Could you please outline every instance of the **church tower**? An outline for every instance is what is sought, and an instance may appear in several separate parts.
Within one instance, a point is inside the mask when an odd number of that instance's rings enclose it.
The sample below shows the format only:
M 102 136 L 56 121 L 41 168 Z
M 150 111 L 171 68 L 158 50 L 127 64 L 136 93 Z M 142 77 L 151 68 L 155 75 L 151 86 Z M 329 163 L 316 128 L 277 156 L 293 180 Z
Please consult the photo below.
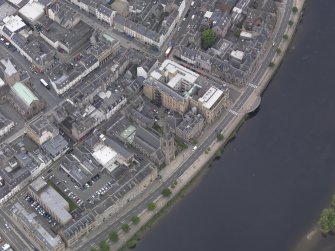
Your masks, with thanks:
M 167 165 L 171 163 L 174 160 L 175 156 L 175 144 L 174 137 L 170 130 L 165 118 L 165 115 L 161 107 L 160 111 L 160 115 L 163 131 L 162 135 L 160 139 L 160 143 L 161 149 L 165 157 L 165 164 Z

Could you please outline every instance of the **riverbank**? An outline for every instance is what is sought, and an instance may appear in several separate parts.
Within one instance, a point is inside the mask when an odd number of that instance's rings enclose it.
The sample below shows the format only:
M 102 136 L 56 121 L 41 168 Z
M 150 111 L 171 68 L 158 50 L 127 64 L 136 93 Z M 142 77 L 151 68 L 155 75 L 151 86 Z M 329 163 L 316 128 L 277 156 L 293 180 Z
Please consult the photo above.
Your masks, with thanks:
M 331 236 L 325 237 L 321 235 L 318 225 L 316 225 L 316 226 L 303 236 L 296 246 L 291 250 L 294 251 L 316 251 L 314 250 L 321 251 L 331 251 L 335 250 L 334 236 Z
M 187 170 L 178 180 L 177 184 L 173 190 L 173 195 L 176 198 L 180 198 L 183 194 L 183 187 L 193 181 L 194 179 L 200 171 L 205 169 L 204 166 L 208 165 L 208 163 L 216 157 L 218 152 L 221 152 L 222 147 L 226 144 L 232 135 L 235 135 L 236 129 L 245 120 L 248 108 L 252 105 L 256 97 L 252 96 L 245 104 L 243 110 L 223 132 L 224 138 L 227 140 L 221 141 L 216 141 L 211 144 L 210 149 L 207 153 L 202 154 L 192 167 Z M 119 243 L 112 245 L 113 251 L 121 247 L 123 243 L 125 243 L 129 237 L 141 231 L 141 233 L 152 226 L 153 221 L 157 219 L 155 215 L 162 215 L 160 212 L 161 209 L 166 210 L 166 206 L 170 205 L 169 200 L 161 196 L 155 202 L 157 207 L 154 213 L 146 210 L 140 215 L 140 224 L 131 226 L 131 230 L 126 234 L 119 232 L 120 238 Z M 271 79 L 285 54 L 286 51 L 289 46 L 289 42 L 293 35 L 297 22 L 294 23 L 287 31 L 289 38 L 281 43 L 280 46 L 282 50 L 282 53 L 276 55 L 274 59 L 276 63 L 275 67 L 269 68 L 264 75 L 261 81 L 260 86 L 258 89 L 258 94 L 260 95 L 266 87 Z M 172 203 L 178 200 L 178 199 L 171 199 Z M 297 1 L 296 5 L 298 6 L 298 2 L 302 3 L 305 1 Z M 294 15 L 291 20 L 295 20 Z M 134 244 L 133 240 L 130 245 Z M 295 16 L 299 16 L 298 12 Z M 135 239 L 139 238 L 137 235 Z

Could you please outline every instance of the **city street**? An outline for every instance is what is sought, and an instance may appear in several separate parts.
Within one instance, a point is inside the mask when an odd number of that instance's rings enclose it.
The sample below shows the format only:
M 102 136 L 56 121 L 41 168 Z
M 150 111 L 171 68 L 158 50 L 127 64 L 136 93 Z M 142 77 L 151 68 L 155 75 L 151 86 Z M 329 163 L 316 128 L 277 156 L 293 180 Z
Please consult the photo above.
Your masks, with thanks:
M 0 211 L 0 216 L 1 214 L 0 220 L 0 224 L 2 227 L 0 228 L 0 232 L 1 236 L 5 237 L 6 241 L 10 242 L 9 243 L 15 250 L 26 251 L 34 250 L 35 248 L 33 245 L 25 236 L 12 222 L 4 211 L 9 212 L 10 208 L 6 207 L 8 208 L 1 208 Z M 8 228 L 4 226 L 7 224 Z
M 170 185 L 188 170 L 211 145 L 216 140 L 218 132 L 224 131 L 233 125 L 237 117 L 246 115 L 245 105 L 252 99 L 259 96 L 259 90 L 262 79 L 268 69 L 269 64 L 273 59 L 276 54 L 276 50 L 281 42 L 289 21 L 293 4 L 293 0 L 287 0 L 286 6 L 281 20 L 279 24 L 273 40 L 274 45 L 267 50 L 263 56 L 260 66 L 244 89 L 234 88 L 234 102 L 229 111 L 223 112 L 220 118 L 210 126 L 206 130 L 195 150 L 188 149 L 172 163 L 176 165 L 172 168 L 167 167 L 160 172 L 162 179 L 153 181 L 148 189 L 142 194 L 122 207 L 122 209 L 113 215 L 112 220 L 96 228 L 94 232 L 84 237 L 72 250 L 87 250 L 90 248 L 97 248 L 102 240 L 106 240 L 112 230 L 120 230 L 123 224 L 129 222 L 134 215 L 139 215 L 145 210 L 150 202 L 157 200 L 161 195 L 162 190 Z M 52 88 L 50 91 L 40 84 L 40 79 L 48 80 L 45 74 L 36 75 L 31 69 L 31 64 L 21 55 L 17 51 L 12 52 L 2 44 L 0 47 L 0 52 L 9 58 L 21 69 L 27 71 L 31 78 L 32 85 L 37 94 L 47 102 L 47 113 L 61 102 L 64 98 L 57 95 Z M 79 12 L 80 16 L 84 22 L 110 35 L 119 41 L 123 46 L 143 51 L 146 55 L 154 53 L 137 41 L 127 39 L 124 35 L 113 32 L 111 28 L 79 10 L 71 4 L 65 1 L 69 8 Z M 17 250 L 34 250 L 35 248 L 32 243 L 22 232 L 23 231 L 16 226 L 10 223 L 10 227 L 0 229 L 0 234 Z M 0 224 L 3 226 L 12 221 L 9 217 L 11 205 L 21 198 L 23 192 L 20 192 L 11 202 L 0 208 Z M 178 34 L 182 34 L 178 39 L 184 39 L 190 19 L 186 19 L 177 30 Z M 24 127 L 4 140 L 5 144 L 24 134 Z M 162 58 L 164 51 L 157 53 Z M 188 15 L 192 15 L 193 8 L 192 7 Z
M 27 72 L 31 78 L 31 82 L 35 91 L 37 92 L 38 96 L 47 102 L 47 108 L 45 109 L 49 110 L 56 106 L 59 102 L 63 99 L 57 95 L 52 89 L 48 90 L 40 83 L 40 79 L 43 78 L 47 79 L 45 74 L 39 74 L 37 75 L 31 71 L 30 66 L 31 68 L 31 63 L 28 61 L 20 54 L 16 51 L 12 51 L 5 47 L 5 46 L 2 42 L 0 45 L 0 54 L 4 55 L 8 58 L 11 59 L 14 65 L 17 65 L 18 68 L 23 70 Z
M 258 95 L 257 88 L 253 88 L 259 86 L 261 79 L 268 68 L 269 63 L 271 62 L 276 53 L 276 49 L 282 39 L 288 24 L 293 4 L 293 0 L 288 0 L 286 6 L 278 31 L 274 39 L 275 46 L 271 47 L 263 61 L 261 66 L 250 81 L 255 86 L 247 85 L 247 86 L 242 94 L 232 107 L 231 110 L 237 114 L 227 113 L 212 127 L 211 132 L 203 142 L 198 147 L 186 160 L 177 170 L 168 177 L 156 188 L 156 184 L 151 186 L 155 189 L 149 189 L 154 192 L 148 192 L 144 195 L 142 195 L 142 199 L 140 204 L 133 207 L 128 206 L 123 212 L 129 208 L 131 209 L 119 217 L 116 222 L 108 226 L 109 231 L 104 231 L 97 235 L 89 241 L 88 240 L 90 247 L 97 247 L 100 241 L 108 239 L 110 231 L 115 230 L 120 230 L 123 223 L 126 222 L 130 222 L 132 217 L 139 214 L 146 209 L 148 204 L 160 196 L 162 190 L 180 177 L 207 149 L 217 137 L 217 132 L 223 130 L 229 126 L 239 113 L 242 112 L 243 106 L 252 95 Z M 88 243 L 84 240 L 75 250 L 81 250 Z

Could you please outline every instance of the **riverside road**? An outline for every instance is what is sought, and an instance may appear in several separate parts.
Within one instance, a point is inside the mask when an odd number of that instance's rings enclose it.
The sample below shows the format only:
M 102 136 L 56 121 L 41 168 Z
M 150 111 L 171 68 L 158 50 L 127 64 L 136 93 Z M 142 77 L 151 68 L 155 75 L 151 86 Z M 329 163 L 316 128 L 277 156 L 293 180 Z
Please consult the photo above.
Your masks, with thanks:
M 225 128 L 237 117 L 231 113 L 226 113 L 221 120 L 217 124 L 216 128 L 213 129 L 212 132 L 205 141 L 200 144 L 197 149 L 170 177 L 161 184 L 160 189 L 158 189 L 153 193 L 149 195 L 143 195 L 146 196 L 142 201 L 142 203 L 125 215 L 120 217 L 117 223 L 110 226 L 110 229 L 121 229 L 122 223 L 131 221 L 131 216 L 137 215 L 145 209 L 147 205 L 161 194 L 162 189 L 168 186 L 185 172 L 205 151 L 217 137 L 217 132 Z M 253 85 L 258 85 L 268 66 L 276 52 L 277 46 L 282 39 L 289 20 L 293 4 L 293 0 L 288 0 L 283 16 L 283 18 L 274 40 L 275 45 L 267 53 L 263 60 L 262 65 L 254 76 L 250 81 Z M 243 93 L 235 103 L 232 108 L 233 111 L 237 113 L 241 110 L 246 101 L 250 98 L 251 95 L 256 95 L 257 89 L 248 85 L 247 86 Z M 110 231 L 105 231 L 90 241 L 89 247 L 98 247 L 99 242 L 108 238 Z M 83 247 L 80 246 L 76 248 L 78 250 Z
M 282 65 L 262 99 L 262 107 L 256 116 L 248 121 L 241 129 L 236 140 L 227 147 L 222 159 L 214 163 L 200 183 L 159 223 L 151 229 L 135 250 L 140 251 L 185 251 L 219 250 L 226 251 L 292 251 L 299 239 L 306 239 L 307 234 L 315 225 L 321 210 L 329 204 L 330 196 L 334 191 L 335 169 L 335 139 L 334 134 L 335 122 L 334 115 L 335 105 L 334 94 L 333 61 L 335 54 L 333 46 L 333 34 L 335 22 L 333 18 L 335 2 L 327 0 L 321 4 L 316 1 L 308 1 L 303 22 Z M 231 109 L 238 112 L 243 103 L 242 99 Z M 326 249 L 316 248 L 312 250 L 334 250 L 334 244 Z M 250 86 L 243 95 L 247 96 L 253 91 Z M 334 238 L 330 237 L 323 242 L 334 243 Z M 260 75 L 251 83 L 257 85 Z

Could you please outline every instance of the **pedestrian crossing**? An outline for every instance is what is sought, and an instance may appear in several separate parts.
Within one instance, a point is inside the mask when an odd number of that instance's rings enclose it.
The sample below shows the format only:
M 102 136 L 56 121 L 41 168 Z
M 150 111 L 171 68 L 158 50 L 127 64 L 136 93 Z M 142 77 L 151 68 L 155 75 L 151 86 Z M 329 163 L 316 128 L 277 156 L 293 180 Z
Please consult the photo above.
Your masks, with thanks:
M 92 248 L 98 248 L 98 245 L 95 243 L 91 243 L 90 246 Z
M 256 89 L 258 86 L 251 83 L 248 84 L 248 85 L 253 88 Z
M 236 116 L 238 116 L 238 112 L 237 112 L 233 110 L 229 110 L 230 113 Z

